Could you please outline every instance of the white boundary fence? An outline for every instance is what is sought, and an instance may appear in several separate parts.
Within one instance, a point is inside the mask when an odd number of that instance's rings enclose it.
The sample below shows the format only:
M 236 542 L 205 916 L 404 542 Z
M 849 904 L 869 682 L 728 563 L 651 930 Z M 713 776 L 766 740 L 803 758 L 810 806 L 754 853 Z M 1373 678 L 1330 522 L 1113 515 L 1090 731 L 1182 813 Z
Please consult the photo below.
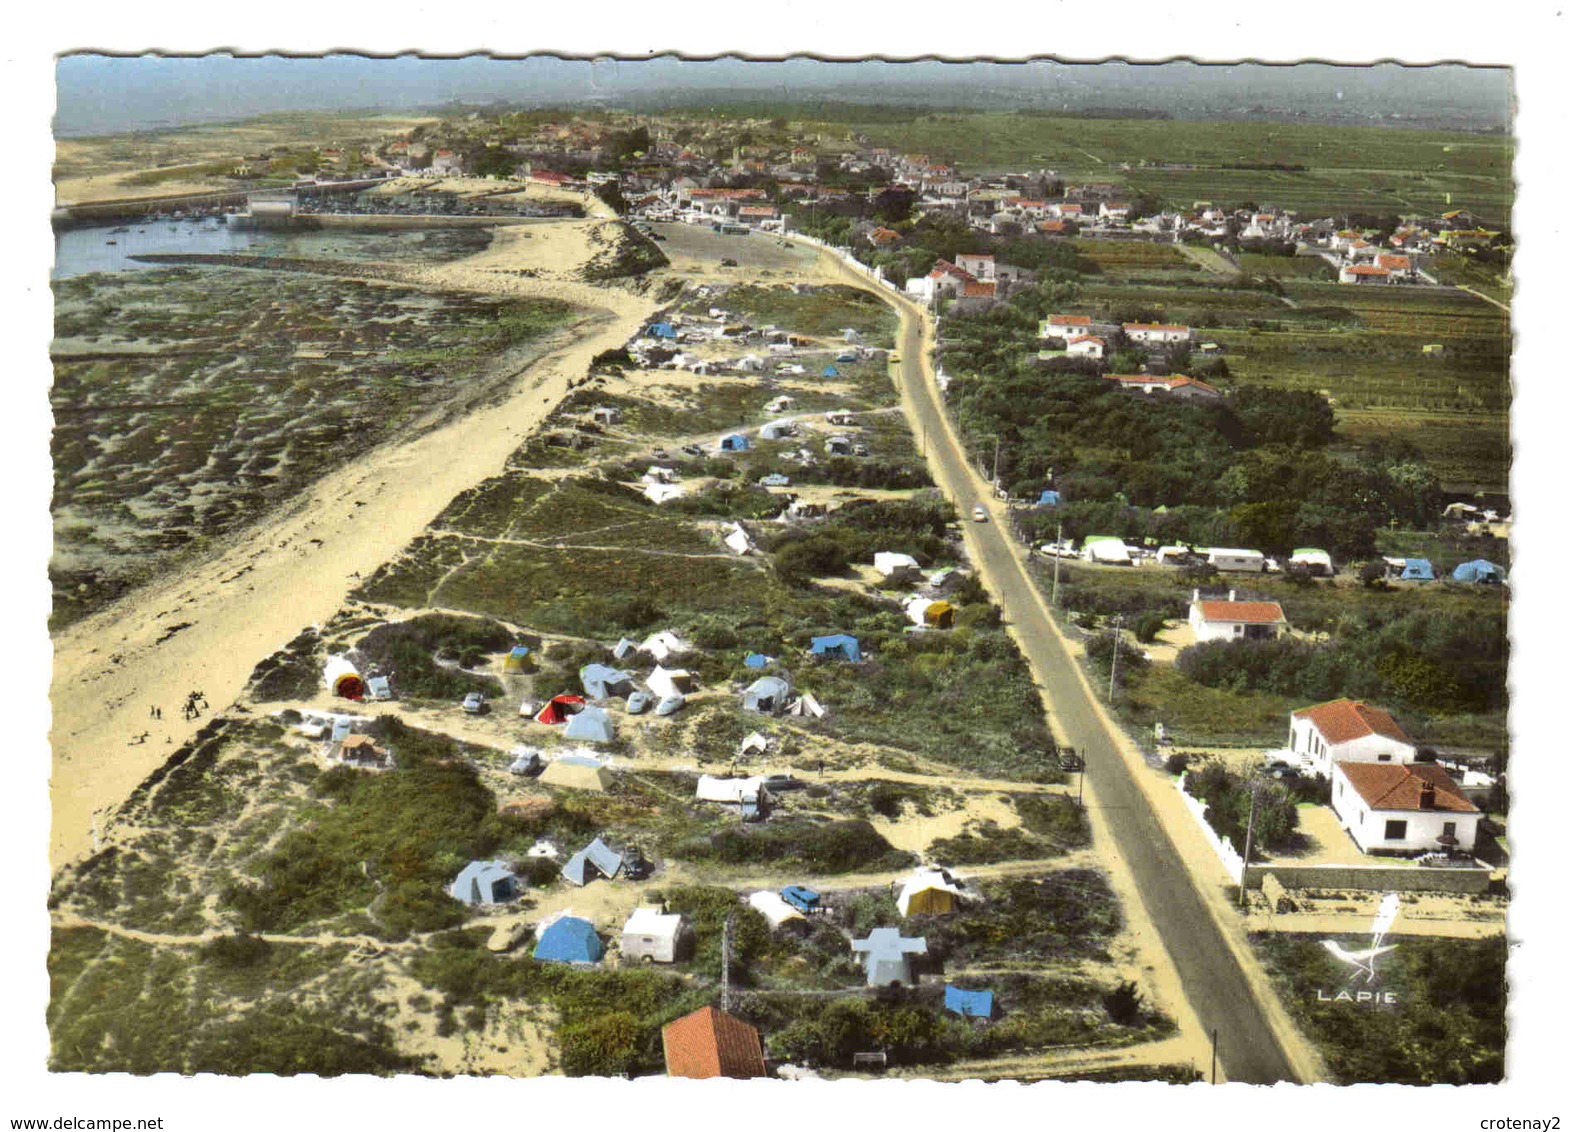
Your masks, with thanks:
M 1240 853 L 1233 847 L 1229 838 L 1218 834 L 1204 818 L 1205 803 L 1189 794 L 1186 788 L 1187 774 L 1179 776 L 1175 784 L 1186 807 L 1192 815 L 1206 839 L 1219 856 L 1228 875 L 1237 883 L 1241 883 L 1244 873 L 1244 864 Z

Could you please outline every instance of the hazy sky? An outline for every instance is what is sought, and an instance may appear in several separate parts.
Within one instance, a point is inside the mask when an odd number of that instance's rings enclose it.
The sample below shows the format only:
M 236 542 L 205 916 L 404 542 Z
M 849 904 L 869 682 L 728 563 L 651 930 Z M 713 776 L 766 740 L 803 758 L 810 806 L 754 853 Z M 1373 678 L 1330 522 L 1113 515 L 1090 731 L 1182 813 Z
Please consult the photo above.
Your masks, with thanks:
M 603 105 L 705 91 L 741 91 L 799 101 L 825 98 L 1035 107 L 1144 106 L 1199 117 L 1260 104 L 1351 116 L 1441 117 L 1481 127 L 1509 122 L 1510 75 L 1506 70 L 1460 67 L 1369 67 L 1160 64 L 948 63 L 939 61 L 838 63 L 806 58 L 762 63 L 732 58 L 701 62 L 665 56 L 634 60 L 575 60 L 543 55 L 505 61 L 477 55 L 455 59 L 381 58 L 341 55 L 313 58 L 208 56 L 194 57 L 70 55 L 57 62 L 57 134 L 102 133 L 245 117 L 272 111 L 426 107 L 452 101 Z

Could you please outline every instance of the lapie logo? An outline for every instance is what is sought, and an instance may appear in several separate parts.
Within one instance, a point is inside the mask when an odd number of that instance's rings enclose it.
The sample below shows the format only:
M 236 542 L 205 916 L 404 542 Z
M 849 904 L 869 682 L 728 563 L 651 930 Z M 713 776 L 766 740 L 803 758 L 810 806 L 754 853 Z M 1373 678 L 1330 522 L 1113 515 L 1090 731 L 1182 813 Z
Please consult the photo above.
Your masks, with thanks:
M 1317 1000 L 1322 1002 L 1341 1001 L 1372 1005 L 1395 1005 L 1398 997 L 1393 993 L 1372 990 L 1376 977 L 1375 959 L 1396 949 L 1397 944 L 1385 945 L 1383 941 L 1399 912 L 1400 898 L 1395 892 L 1385 894 L 1372 926 L 1370 945 L 1366 948 L 1351 951 L 1336 940 L 1323 940 L 1322 945 L 1334 958 L 1352 968 L 1349 978 L 1350 985 L 1363 981 L 1366 989 L 1356 990 L 1345 988 L 1334 993 L 1321 989 L 1316 992 Z

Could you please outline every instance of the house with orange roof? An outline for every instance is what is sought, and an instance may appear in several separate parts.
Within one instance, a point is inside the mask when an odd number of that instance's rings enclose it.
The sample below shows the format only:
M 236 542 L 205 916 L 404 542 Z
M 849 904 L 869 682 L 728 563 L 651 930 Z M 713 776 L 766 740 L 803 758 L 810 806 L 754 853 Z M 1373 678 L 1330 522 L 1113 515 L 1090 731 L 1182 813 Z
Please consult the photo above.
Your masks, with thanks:
M 1188 619 L 1197 643 L 1216 640 L 1237 641 L 1274 639 L 1288 630 L 1288 622 L 1279 603 L 1266 601 L 1236 601 L 1236 591 L 1230 591 L 1226 600 L 1204 599 L 1196 588 L 1191 599 Z
M 1350 264 L 1341 268 L 1339 274 L 1339 282 L 1345 284 L 1390 284 L 1393 280 L 1393 274 L 1390 269 L 1373 264 Z
M 1063 220 L 1044 220 L 1036 224 L 1036 230 L 1046 235 L 1067 235 L 1067 223 Z
M 667 1076 L 697 1079 L 724 1078 L 747 1079 L 767 1076 L 760 1035 L 755 1027 L 712 1006 L 706 1006 L 666 1025 L 661 1032 Z
M 1068 339 L 1088 335 L 1092 327 L 1090 316 L 1055 314 L 1039 323 L 1039 338 L 1061 338 Z
M 899 233 L 891 229 L 882 227 L 875 227 L 867 236 L 868 240 L 877 247 L 887 247 L 899 241 L 901 237 Z
M 1221 398 L 1223 394 L 1220 390 L 1206 382 L 1183 375 L 1164 376 L 1145 374 L 1134 375 L 1104 374 L 1104 380 L 1116 382 L 1121 390 L 1128 392 L 1151 394 L 1165 393 L 1187 400 L 1208 400 Z
M 1482 811 L 1466 797 L 1444 769 L 1432 763 L 1388 764 L 1353 761 L 1334 761 L 1330 777 L 1332 806 L 1340 821 L 1361 851 L 1368 854 L 1413 855 L 1436 852 L 1472 852 Z
M 1392 273 L 1393 277 L 1398 278 L 1411 279 L 1415 274 L 1411 258 L 1407 255 L 1384 253 L 1378 253 L 1375 258 L 1374 265 Z
M 1106 343 L 1103 338 L 1091 335 L 1082 335 L 1068 339 L 1066 352 L 1069 356 L 1089 358 L 1099 360 L 1105 356 L 1106 348 Z
M 1418 749 L 1390 713 L 1384 709 L 1364 702 L 1345 698 L 1291 712 L 1289 748 L 1299 761 L 1323 777 L 1329 777 L 1334 762 L 1351 762 L 1408 764 L 1414 761 Z

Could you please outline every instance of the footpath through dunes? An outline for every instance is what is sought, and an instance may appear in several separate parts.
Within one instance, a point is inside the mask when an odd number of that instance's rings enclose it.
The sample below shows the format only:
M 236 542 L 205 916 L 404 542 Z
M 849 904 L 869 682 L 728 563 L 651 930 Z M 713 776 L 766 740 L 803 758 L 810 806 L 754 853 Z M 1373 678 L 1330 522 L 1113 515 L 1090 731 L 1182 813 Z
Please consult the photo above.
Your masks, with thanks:
M 503 397 L 409 439 L 385 444 L 324 477 L 298 501 L 241 532 L 206 559 L 133 593 L 54 636 L 51 864 L 56 868 L 90 849 L 96 814 L 119 803 L 202 724 L 179 717 L 188 692 L 199 690 L 216 710 L 235 699 L 256 663 L 311 624 L 324 621 L 340 608 L 349 590 L 417 535 L 459 493 L 501 470 L 507 458 L 549 414 L 597 353 L 624 344 L 655 308 L 653 300 L 624 289 L 594 287 L 579 279 L 582 266 L 605 248 L 604 221 L 585 221 L 499 230 L 490 248 L 471 259 L 431 266 L 386 265 L 380 277 L 434 289 L 476 291 L 516 298 L 552 298 L 585 307 L 585 319 L 545 341 L 536 359 L 513 377 Z M 149 719 L 155 706 L 164 718 Z

